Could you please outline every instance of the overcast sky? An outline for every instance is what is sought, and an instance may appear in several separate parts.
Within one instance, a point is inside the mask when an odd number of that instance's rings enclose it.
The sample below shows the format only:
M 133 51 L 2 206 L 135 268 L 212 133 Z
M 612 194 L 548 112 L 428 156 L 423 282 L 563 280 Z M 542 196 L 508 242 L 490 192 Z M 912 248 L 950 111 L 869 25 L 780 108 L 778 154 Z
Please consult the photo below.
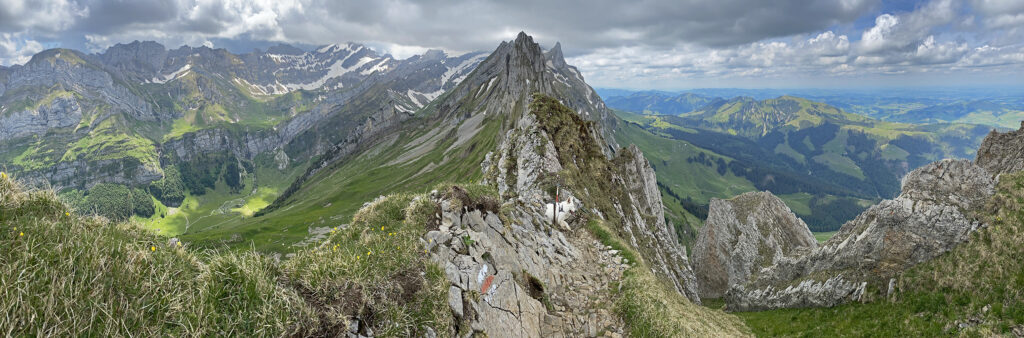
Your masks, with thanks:
M 239 53 L 281 42 L 310 45 L 358 41 L 401 58 L 433 48 L 457 52 L 493 49 L 500 41 L 512 39 L 520 29 L 530 34 L 546 48 L 561 40 L 568 62 L 579 67 L 592 87 L 667 89 L 714 87 L 777 88 L 794 87 L 941 86 L 1022 85 L 1024 76 L 1024 0 L 829 0 L 669 0 L 625 1 L 591 0 L 566 1 L 448 0 L 424 1 L 392 0 L 357 1 L 341 0 L 123 0 L 0 0 L 0 65 L 21 64 L 42 49 L 60 47 L 99 52 L 116 43 L 151 39 L 172 48 L 182 45 L 222 47 Z

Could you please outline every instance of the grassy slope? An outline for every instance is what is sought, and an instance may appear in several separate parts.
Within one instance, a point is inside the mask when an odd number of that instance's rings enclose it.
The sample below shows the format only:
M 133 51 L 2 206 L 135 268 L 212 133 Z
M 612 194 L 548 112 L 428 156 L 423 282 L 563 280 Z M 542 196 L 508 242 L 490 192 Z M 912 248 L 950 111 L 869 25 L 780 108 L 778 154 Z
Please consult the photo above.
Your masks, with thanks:
M 685 141 L 672 139 L 659 136 L 632 124 L 622 123 L 616 132 L 615 136 L 617 141 L 622 144 L 634 144 L 642 150 L 647 158 L 656 169 L 659 180 L 681 196 L 690 196 L 696 203 L 705 204 L 713 197 L 720 198 L 729 198 L 744 192 L 755 190 L 754 186 L 744 178 L 735 176 L 730 171 L 723 176 L 717 173 L 715 167 L 709 167 L 699 163 L 689 163 L 685 160 L 690 157 L 695 157 L 701 152 L 711 155 L 713 159 L 722 158 L 727 162 L 731 162 L 731 158 L 718 155 L 708 150 L 697 147 Z
M 1008 335 L 1013 328 L 1024 326 L 1024 261 L 1020 260 L 1024 243 L 1024 172 L 1002 176 L 997 192 L 985 210 L 978 210 L 990 226 L 972 234 L 970 241 L 933 260 L 910 269 L 899 278 L 897 296 L 892 300 L 879 299 L 869 304 L 853 304 L 821 309 L 791 309 L 749 313 L 738 313 L 757 335 L 817 336 L 855 335 L 860 336 L 933 336 L 957 333 L 956 322 L 973 322 L 959 333 L 974 336 Z
M 717 336 L 732 337 L 750 335 L 750 332 L 737 317 L 718 310 L 693 304 L 677 292 L 668 288 L 654 276 L 649 267 L 641 260 L 636 259 L 640 255 L 613 232 L 603 221 L 592 220 L 587 223 L 587 230 L 605 245 L 621 251 L 623 257 L 631 261 L 631 267 L 624 272 L 622 281 L 616 293 L 615 311 L 626 323 L 630 336 L 643 337 Z
M 282 207 L 262 217 L 250 218 L 238 218 L 224 222 L 214 228 L 189 232 L 184 238 L 209 244 L 215 244 L 238 233 L 245 241 L 229 243 L 233 247 L 247 247 L 254 244 L 257 249 L 277 252 L 293 250 L 289 245 L 303 240 L 308 234 L 308 227 L 336 226 L 347 222 L 364 202 L 385 194 L 396 192 L 422 192 L 441 182 L 474 182 L 480 178 L 480 163 L 487 152 L 496 148 L 498 131 L 503 120 L 501 116 L 488 116 L 480 125 L 480 132 L 460 145 L 449 149 L 456 141 L 457 137 L 446 137 L 442 134 L 437 145 L 419 157 L 405 163 L 389 164 L 418 145 L 411 142 L 440 126 L 438 122 L 397 135 L 396 142 L 382 142 L 331 168 L 322 170 L 305 183 Z M 422 117 L 406 122 L 410 125 L 423 125 L 430 117 Z M 441 127 L 443 133 L 448 133 L 447 129 Z
M 669 187 L 682 197 L 690 196 L 697 204 L 707 204 L 710 198 L 730 198 L 745 192 L 757 190 L 753 184 L 742 177 L 737 177 L 730 172 L 723 176 L 718 174 L 714 168 L 697 163 L 687 163 L 686 158 L 704 152 L 715 157 L 722 157 L 728 162 L 730 158 L 718 155 L 708 150 L 697 147 L 685 141 L 662 137 L 629 123 L 622 123 L 614 136 L 622 144 L 636 144 L 656 169 L 657 179 L 663 184 Z M 686 224 L 699 225 L 703 222 L 684 210 L 678 200 L 662 191 L 662 195 L 667 214 L 673 222 L 679 223 L 679 219 L 687 219 Z M 804 193 L 779 195 L 780 197 L 798 216 L 805 218 L 812 213 L 811 195 Z M 642 121 L 643 116 L 617 111 L 624 120 Z
M 257 166 L 255 175 L 247 174 L 243 180 L 245 188 L 234 194 L 221 178 L 217 181 L 215 189 L 208 189 L 204 195 L 196 196 L 186 193 L 186 198 L 178 208 L 170 208 L 158 203 L 156 215 L 148 219 L 139 219 L 146 227 L 157 230 L 161 235 L 176 236 L 185 233 L 186 229 L 191 232 L 214 228 L 224 224 L 239 222 L 243 218 L 252 216 L 255 211 L 268 205 L 303 169 L 303 165 L 297 164 L 282 171 L 275 167 Z M 258 188 L 255 192 L 251 191 L 254 187 Z
M 0 292 L 0 335 L 119 336 L 127 335 L 214 336 L 248 335 L 253 336 L 336 336 L 345 329 L 347 315 L 367 318 L 377 336 L 420 336 L 428 326 L 439 332 L 448 332 L 447 285 L 440 268 L 428 262 L 417 242 L 432 208 L 410 203 L 412 196 L 397 194 L 361 211 L 351 227 L 336 231 L 315 249 L 299 251 L 293 259 L 281 263 L 252 251 L 224 253 L 192 250 L 189 245 L 176 246 L 133 223 L 115 224 L 99 218 L 87 218 L 68 213 L 69 209 L 50 191 L 23 192 L 7 175 L 0 175 Z

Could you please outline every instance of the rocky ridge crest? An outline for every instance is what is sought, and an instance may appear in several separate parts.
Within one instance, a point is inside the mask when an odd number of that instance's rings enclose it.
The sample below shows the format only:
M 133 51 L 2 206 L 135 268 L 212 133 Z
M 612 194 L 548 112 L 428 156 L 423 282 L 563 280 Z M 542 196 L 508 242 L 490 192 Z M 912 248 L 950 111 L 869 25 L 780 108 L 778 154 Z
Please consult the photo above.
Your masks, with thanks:
M 1000 133 L 993 129 L 983 141 L 977 152 L 975 163 L 984 168 L 994 177 L 1004 173 L 1019 171 L 1024 169 L 1024 120 L 1019 130 Z
M 745 284 L 750 276 L 765 273 L 764 269 L 773 265 L 785 257 L 803 254 L 817 247 L 817 241 L 805 223 L 801 220 L 777 197 L 767 191 L 745 193 L 728 200 L 714 199 L 710 201 L 708 217 L 700 231 L 693 249 L 691 259 L 697 279 L 701 297 L 720 298 L 732 285 Z
M 912 171 L 904 180 L 901 194 L 896 199 L 883 201 L 842 226 L 837 234 L 821 246 L 806 255 L 783 259 L 769 269 L 746 284 L 733 286 L 726 294 L 727 307 L 731 310 L 746 311 L 798 307 L 828 307 L 867 297 L 868 283 L 887 294 L 894 292 L 891 281 L 903 270 L 938 256 L 969 238 L 970 233 L 985 225 L 973 217 L 973 211 L 981 209 L 986 200 L 994 193 L 994 182 L 984 169 L 966 160 L 942 160 Z

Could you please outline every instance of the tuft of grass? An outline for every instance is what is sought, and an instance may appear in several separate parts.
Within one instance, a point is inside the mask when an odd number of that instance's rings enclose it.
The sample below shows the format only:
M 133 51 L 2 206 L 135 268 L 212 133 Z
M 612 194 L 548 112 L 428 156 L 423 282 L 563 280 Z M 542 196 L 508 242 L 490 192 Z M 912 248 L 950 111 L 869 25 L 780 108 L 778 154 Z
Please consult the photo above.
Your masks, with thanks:
M 382 199 L 361 210 L 352 226 L 336 232 L 315 248 L 300 251 L 295 258 L 284 262 L 253 251 L 231 252 L 195 251 L 188 245 L 173 245 L 135 223 L 114 223 L 99 217 L 81 217 L 75 213 L 50 190 L 25 190 L 5 174 L 0 176 L 0 291 L 0 336 L 241 336 L 337 336 L 346 331 L 349 318 L 358 318 L 380 336 L 422 335 L 428 326 L 439 332 L 448 332 L 450 324 L 446 301 L 448 284 L 441 269 L 427 260 L 416 240 L 424 230 L 420 224 L 406 221 L 406 215 L 417 215 L 412 222 L 417 222 L 431 205 L 422 202 L 412 203 L 409 194 Z

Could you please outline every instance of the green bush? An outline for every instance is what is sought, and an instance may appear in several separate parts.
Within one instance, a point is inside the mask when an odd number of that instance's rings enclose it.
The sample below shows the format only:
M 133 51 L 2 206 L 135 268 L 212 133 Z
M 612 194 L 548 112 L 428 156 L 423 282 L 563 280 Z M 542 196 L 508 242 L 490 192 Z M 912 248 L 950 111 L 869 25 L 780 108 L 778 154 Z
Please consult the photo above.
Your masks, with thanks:
M 158 181 L 151 183 L 149 189 L 150 193 L 164 204 L 170 206 L 179 206 L 184 199 L 185 195 L 185 190 L 184 185 L 181 179 L 181 174 L 175 166 L 170 166 L 164 169 L 164 178 Z
M 155 212 L 155 206 L 150 195 L 146 191 L 136 188 L 131 189 L 132 205 L 134 214 L 146 218 L 151 217 Z
M 86 197 L 86 212 L 104 216 L 112 220 L 118 221 L 128 219 L 134 212 L 133 202 L 134 200 L 130 189 L 122 185 L 106 183 L 102 183 L 94 186 L 88 190 Z

